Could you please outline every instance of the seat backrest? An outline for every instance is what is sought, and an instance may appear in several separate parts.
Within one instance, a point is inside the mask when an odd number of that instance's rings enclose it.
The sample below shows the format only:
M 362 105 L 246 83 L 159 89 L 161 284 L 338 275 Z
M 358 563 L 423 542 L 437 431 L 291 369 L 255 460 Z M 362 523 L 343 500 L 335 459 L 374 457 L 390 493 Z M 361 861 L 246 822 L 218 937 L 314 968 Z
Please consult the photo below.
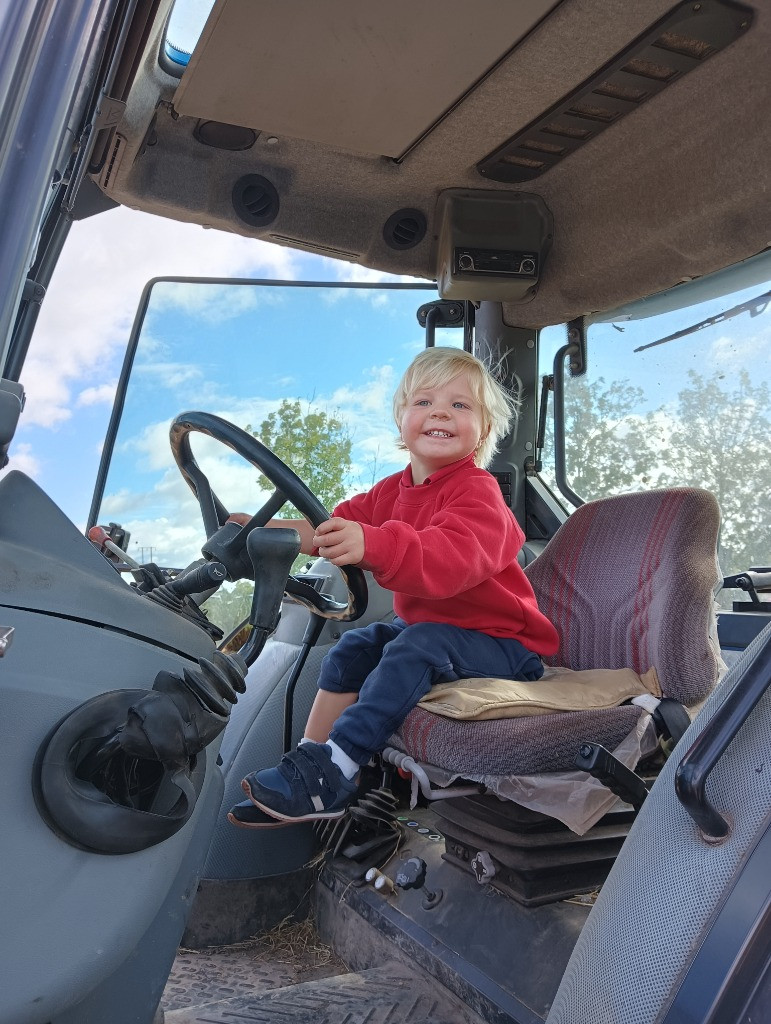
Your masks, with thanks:
M 525 569 L 542 612 L 554 623 L 560 638 L 559 651 L 547 662 L 576 670 L 596 668 L 630 668 L 641 674 L 655 666 L 664 694 L 690 707 L 704 699 L 716 683 L 721 663 L 716 630 L 714 596 L 721 577 L 716 555 L 721 512 L 713 495 L 698 488 L 674 488 L 624 494 L 590 502 L 573 512 L 538 558 Z

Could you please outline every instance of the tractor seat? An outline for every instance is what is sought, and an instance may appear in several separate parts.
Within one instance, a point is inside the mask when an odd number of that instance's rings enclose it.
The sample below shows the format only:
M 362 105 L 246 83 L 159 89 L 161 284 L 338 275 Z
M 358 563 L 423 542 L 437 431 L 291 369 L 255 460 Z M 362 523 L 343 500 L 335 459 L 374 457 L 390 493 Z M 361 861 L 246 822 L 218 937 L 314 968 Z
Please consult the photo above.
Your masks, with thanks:
M 716 552 L 721 513 L 713 495 L 697 488 L 673 488 L 619 495 L 584 504 L 572 514 L 526 571 L 542 612 L 554 623 L 559 635 L 559 650 L 546 664 L 574 670 L 628 669 L 640 676 L 654 669 L 664 696 L 688 708 L 701 704 L 716 684 L 723 666 L 718 645 L 714 597 L 721 579 Z M 502 713 L 507 717 L 463 721 L 416 706 L 390 741 L 385 758 L 408 767 L 411 760 L 435 787 L 445 787 L 459 780 L 480 784 L 488 793 L 562 822 L 580 836 L 606 815 L 618 799 L 599 782 L 575 767 L 575 757 L 583 741 L 599 743 L 631 768 L 659 742 L 651 725 L 657 701 L 649 694 L 638 704 L 626 701 L 618 706 L 517 716 L 508 705 Z M 489 813 L 492 796 L 479 797 Z

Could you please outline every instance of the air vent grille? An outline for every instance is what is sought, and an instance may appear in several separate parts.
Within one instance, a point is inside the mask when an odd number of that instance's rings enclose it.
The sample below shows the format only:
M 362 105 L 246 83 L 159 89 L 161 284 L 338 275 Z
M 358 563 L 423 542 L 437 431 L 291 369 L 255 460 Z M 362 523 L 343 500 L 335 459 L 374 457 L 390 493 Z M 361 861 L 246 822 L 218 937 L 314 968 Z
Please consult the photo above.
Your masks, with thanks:
M 676 8 L 577 89 L 476 165 L 478 172 L 489 180 L 512 183 L 528 181 L 540 175 L 600 133 L 735 40 L 751 26 L 753 14 L 750 8 L 720 0 L 705 0 L 695 3 L 689 1 Z
M 263 227 L 273 222 L 277 217 L 280 206 L 279 195 L 274 185 L 265 177 L 255 174 L 242 176 L 235 184 L 232 191 L 232 200 L 235 211 L 244 222 L 254 227 Z
M 417 246 L 424 238 L 427 227 L 426 218 L 421 211 L 414 209 L 402 209 L 391 215 L 386 222 L 383 229 L 383 236 L 386 243 L 390 248 L 397 250 L 406 250 Z
M 125 148 L 125 142 L 124 138 L 116 133 L 115 139 L 113 145 L 101 182 L 102 187 L 106 192 L 111 184 L 115 172 L 120 164 Z
M 294 237 L 281 234 L 271 233 L 269 238 L 274 240 L 280 244 L 285 244 L 295 248 L 311 252 L 319 253 L 336 259 L 340 259 L 355 263 L 361 259 L 361 254 L 354 252 L 333 247 L 314 243 Z

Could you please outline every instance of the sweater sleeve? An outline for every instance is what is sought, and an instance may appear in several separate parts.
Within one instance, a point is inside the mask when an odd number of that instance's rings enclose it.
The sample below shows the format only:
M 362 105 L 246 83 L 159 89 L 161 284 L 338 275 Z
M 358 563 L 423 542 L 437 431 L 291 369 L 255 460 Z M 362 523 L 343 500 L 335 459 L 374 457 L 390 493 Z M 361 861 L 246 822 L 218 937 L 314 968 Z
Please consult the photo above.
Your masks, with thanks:
M 372 491 L 359 494 L 338 504 L 331 513 L 331 518 L 337 517 L 351 521 L 358 522 L 363 525 L 371 522 L 372 510 L 374 506 L 370 496 Z M 313 547 L 311 554 L 315 557 L 319 557 L 319 547 Z
M 333 510 L 330 516 L 360 523 L 363 527 L 373 522 L 373 513 L 384 481 L 379 481 L 373 488 L 366 492 L 358 494 L 340 503 Z
M 467 591 L 499 573 L 515 559 L 525 538 L 512 513 L 503 502 L 496 481 L 491 478 L 477 480 L 475 488 L 462 487 L 434 514 L 426 527 L 418 529 L 407 523 L 390 520 L 377 527 L 363 523 L 365 539 L 365 557 L 378 583 L 390 590 L 425 599 L 445 599 Z M 447 573 L 448 565 L 452 565 L 452 574 Z

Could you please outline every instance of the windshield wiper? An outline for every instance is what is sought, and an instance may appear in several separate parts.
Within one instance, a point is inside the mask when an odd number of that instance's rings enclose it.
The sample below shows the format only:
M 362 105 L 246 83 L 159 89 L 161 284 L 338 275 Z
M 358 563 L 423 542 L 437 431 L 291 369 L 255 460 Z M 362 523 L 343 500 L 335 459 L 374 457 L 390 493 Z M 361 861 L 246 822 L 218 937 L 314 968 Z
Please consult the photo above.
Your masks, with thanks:
M 651 343 L 633 349 L 635 353 L 687 336 L 704 328 L 718 323 L 727 321 L 746 311 L 750 312 L 752 318 L 765 311 L 771 298 L 771 290 L 725 311 Z

